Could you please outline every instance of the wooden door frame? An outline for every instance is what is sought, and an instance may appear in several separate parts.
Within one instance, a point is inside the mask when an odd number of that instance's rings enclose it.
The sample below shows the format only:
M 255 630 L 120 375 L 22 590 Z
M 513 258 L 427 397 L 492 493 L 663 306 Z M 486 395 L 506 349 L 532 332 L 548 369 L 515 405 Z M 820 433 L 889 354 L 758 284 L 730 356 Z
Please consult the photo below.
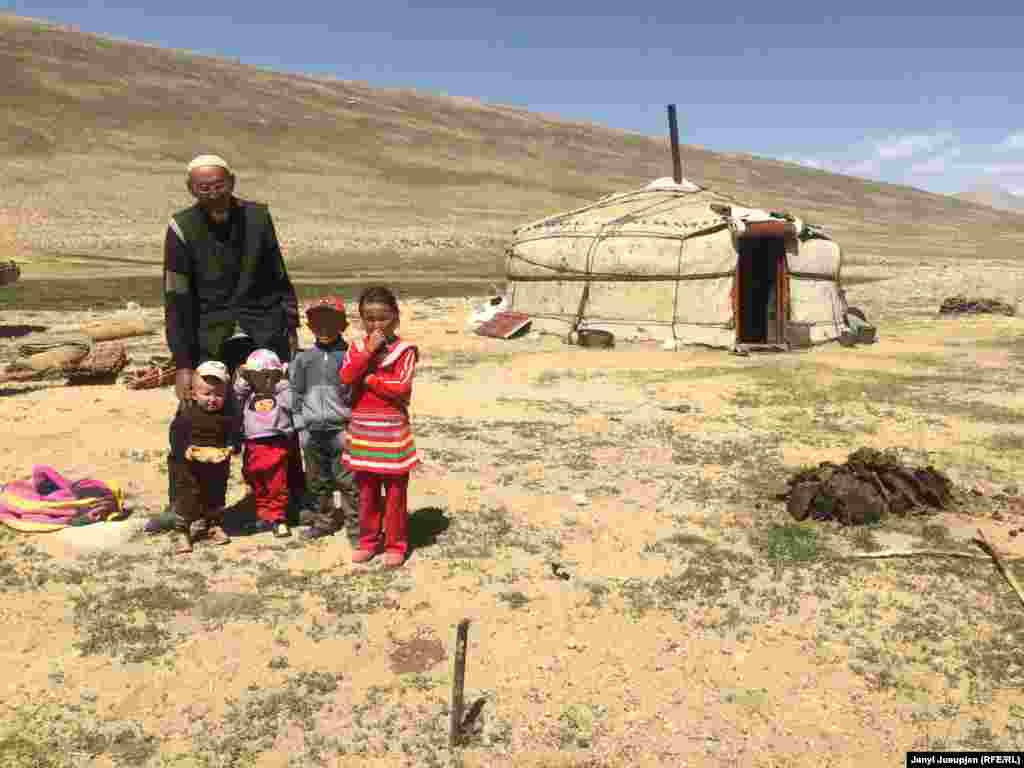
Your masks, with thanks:
M 775 299 L 775 341 L 770 343 L 787 344 L 786 331 L 790 317 L 790 305 L 788 271 L 788 253 L 795 252 L 796 239 L 787 234 L 781 238 L 773 232 L 771 235 L 743 238 L 749 244 L 751 240 L 782 239 L 782 247 L 776 257 L 775 278 L 776 282 Z M 742 317 L 740 312 L 741 292 L 741 251 L 744 244 L 741 240 L 736 250 L 736 265 L 733 276 L 732 287 L 732 309 L 734 328 L 734 344 L 746 343 L 741 340 Z

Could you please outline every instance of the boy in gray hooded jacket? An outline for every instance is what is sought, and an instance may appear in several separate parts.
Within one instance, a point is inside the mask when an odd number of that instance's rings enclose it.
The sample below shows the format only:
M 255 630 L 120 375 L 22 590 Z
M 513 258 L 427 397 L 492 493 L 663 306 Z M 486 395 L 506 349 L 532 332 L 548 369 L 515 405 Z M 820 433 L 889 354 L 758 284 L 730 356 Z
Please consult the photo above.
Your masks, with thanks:
M 309 491 L 319 499 L 313 525 L 304 534 L 306 538 L 316 538 L 333 534 L 342 527 L 346 515 L 354 519 L 358 505 L 358 491 L 351 473 L 342 463 L 343 443 L 351 414 L 350 388 L 341 383 L 339 372 L 348 346 L 341 334 L 348 325 L 343 301 L 336 297 L 325 297 L 314 302 L 306 311 L 309 326 L 316 338 L 315 346 L 297 354 L 288 370 L 294 398 L 294 422 L 299 434 L 305 460 Z M 341 509 L 334 505 L 334 490 L 340 491 Z

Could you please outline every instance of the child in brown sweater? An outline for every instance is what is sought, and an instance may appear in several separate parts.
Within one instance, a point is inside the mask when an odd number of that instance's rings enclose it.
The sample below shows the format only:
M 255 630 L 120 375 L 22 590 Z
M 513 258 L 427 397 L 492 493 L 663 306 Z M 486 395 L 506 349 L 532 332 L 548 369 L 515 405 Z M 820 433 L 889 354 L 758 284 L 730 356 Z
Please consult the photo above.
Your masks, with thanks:
M 239 451 L 239 424 L 236 410 L 228 404 L 226 396 L 229 378 L 226 367 L 218 361 L 207 361 L 196 369 L 193 381 L 193 399 L 181 408 L 172 423 L 172 470 L 176 493 L 175 516 L 175 554 L 187 554 L 193 551 L 192 522 L 205 521 L 209 542 L 216 544 L 226 544 L 231 540 L 223 530 L 223 507 L 214 507 L 214 500 L 222 498 L 227 484 L 230 465 L 228 460 L 232 450 Z

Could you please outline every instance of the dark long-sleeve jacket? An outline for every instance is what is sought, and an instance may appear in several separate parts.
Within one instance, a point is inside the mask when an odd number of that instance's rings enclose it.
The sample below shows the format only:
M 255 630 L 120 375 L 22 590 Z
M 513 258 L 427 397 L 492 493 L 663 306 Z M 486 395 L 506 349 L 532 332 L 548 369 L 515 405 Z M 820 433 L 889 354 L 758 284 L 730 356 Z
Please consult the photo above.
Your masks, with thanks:
M 196 205 L 178 212 L 172 217 L 165 237 L 164 266 L 165 318 L 168 345 L 177 368 L 194 368 L 205 359 L 219 359 L 224 341 L 240 329 L 252 338 L 257 347 L 273 346 L 299 323 L 296 293 L 287 272 L 270 213 L 266 205 L 233 198 L 228 220 L 223 223 L 213 222 L 201 207 Z

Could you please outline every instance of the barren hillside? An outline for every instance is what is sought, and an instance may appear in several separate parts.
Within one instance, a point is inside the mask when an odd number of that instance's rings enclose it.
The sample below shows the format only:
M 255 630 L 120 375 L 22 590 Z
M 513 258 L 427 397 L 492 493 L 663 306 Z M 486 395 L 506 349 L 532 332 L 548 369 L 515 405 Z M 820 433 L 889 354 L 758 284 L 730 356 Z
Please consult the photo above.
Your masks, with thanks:
M 956 195 L 959 199 L 984 205 L 997 209 L 1020 213 L 1024 213 L 1024 197 L 1014 194 L 996 184 L 978 184 Z
M 400 257 L 410 271 L 443 268 L 444 274 L 497 274 L 503 241 L 521 222 L 671 173 L 667 141 L 469 100 L 398 90 L 374 89 L 362 83 L 282 74 L 180 51 L 104 38 L 12 15 L 0 15 L 0 70 L 11 74 L 0 119 L 0 223 L 31 278 L 65 269 L 75 262 L 126 268 L 133 262 L 97 262 L 98 257 L 139 260 L 146 271 L 158 258 L 166 216 L 188 201 L 182 183 L 182 166 L 199 150 L 223 153 L 238 167 L 240 194 L 272 204 L 294 269 L 316 276 L 335 276 L 371 266 L 383 256 Z M 854 264 L 919 264 L 941 257 L 1016 258 L 1024 241 L 1022 218 L 949 197 L 836 175 L 781 162 L 683 146 L 684 175 L 763 207 L 790 209 L 832 229 Z M 665 93 L 667 102 L 683 94 Z

